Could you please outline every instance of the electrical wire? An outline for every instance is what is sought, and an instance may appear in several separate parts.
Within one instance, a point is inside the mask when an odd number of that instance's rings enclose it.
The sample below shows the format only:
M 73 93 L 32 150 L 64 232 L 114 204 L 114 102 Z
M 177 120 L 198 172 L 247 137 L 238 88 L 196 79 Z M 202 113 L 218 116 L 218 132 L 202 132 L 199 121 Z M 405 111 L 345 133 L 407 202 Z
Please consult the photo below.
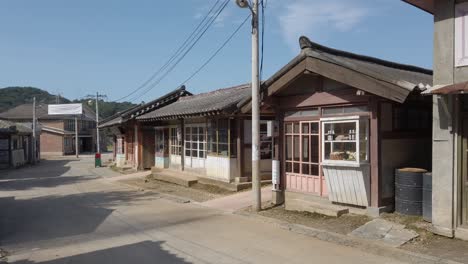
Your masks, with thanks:
M 212 16 L 213 11 L 218 5 L 221 1 L 222 0 L 217 0 L 197 26 L 185 40 L 164 64 L 155 72 L 151 75 L 149 79 L 148 79 L 130 93 L 114 101 L 120 101 L 129 97 L 133 95 L 137 92 L 142 89 L 146 86 L 152 81 L 173 62 L 175 58 L 179 56 L 181 51 L 185 50 L 187 48 L 188 44 L 194 37 L 196 34 L 197 36 L 200 31 L 200 27 L 205 24 L 206 20 Z
M 226 40 L 206 61 L 181 84 L 185 84 L 198 74 L 201 70 L 209 64 L 219 53 L 232 39 L 237 33 L 245 24 L 251 16 L 252 15 L 250 15 L 246 17 L 246 18 L 234 31 Z
M 193 48 L 199 41 L 204 35 L 222 12 L 223 12 L 230 0 L 226 0 L 218 10 L 217 9 L 216 15 L 212 16 L 209 21 L 207 26 L 205 28 L 192 44 L 189 47 L 169 69 L 167 69 L 165 73 L 159 78 L 154 82 L 145 90 L 140 94 L 136 96 L 130 100 L 132 102 L 140 98 L 153 89 L 180 63 Z

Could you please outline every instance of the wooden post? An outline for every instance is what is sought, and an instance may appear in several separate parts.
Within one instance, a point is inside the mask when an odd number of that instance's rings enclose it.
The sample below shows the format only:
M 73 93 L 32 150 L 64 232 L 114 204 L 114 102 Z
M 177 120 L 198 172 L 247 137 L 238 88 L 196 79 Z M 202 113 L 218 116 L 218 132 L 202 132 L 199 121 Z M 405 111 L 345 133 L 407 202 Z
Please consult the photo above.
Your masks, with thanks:
M 371 207 L 377 208 L 381 206 L 381 190 L 380 185 L 381 185 L 379 169 L 380 151 L 379 120 L 379 102 L 377 98 L 372 97 L 370 103 L 371 108 L 370 127 L 370 161 L 371 169 L 370 167 L 371 195 Z
M 185 163 L 185 128 L 184 119 L 180 119 L 181 133 L 181 147 L 180 145 L 181 153 L 181 170 L 184 171 Z

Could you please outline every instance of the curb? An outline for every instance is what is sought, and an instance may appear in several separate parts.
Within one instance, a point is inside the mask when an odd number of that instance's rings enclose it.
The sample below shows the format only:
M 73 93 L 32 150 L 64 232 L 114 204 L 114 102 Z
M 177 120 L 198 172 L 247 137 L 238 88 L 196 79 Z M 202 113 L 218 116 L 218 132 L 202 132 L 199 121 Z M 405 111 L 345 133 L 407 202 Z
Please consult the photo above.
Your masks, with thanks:
M 263 216 L 254 213 L 250 213 L 243 211 L 245 212 L 235 212 L 234 214 L 250 218 L 271 224 L 283 229 L 299 234 L 315 238 L 325 242 L 329 242 L 340 245 L 360 249 L 365 249 L 366 252 L 385 257 L 389 257 L 401 261 L 413 263 L 454 264 L 462 264 L 459 262 L 445 259 L 428 255 L 413 252 L 401 249 L 390 247 L 377 242 L 352 237 L 345 235 L 297 224 L 292 224 L 285 221 Z

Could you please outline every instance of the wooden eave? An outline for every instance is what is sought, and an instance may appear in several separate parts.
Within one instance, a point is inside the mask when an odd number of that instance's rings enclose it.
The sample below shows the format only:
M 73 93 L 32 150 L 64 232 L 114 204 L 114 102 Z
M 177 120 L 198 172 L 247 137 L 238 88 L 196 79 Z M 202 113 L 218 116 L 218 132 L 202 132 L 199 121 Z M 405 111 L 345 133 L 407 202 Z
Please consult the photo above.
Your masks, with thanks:
M 405 2 L 418 8 L 431 14 L 434 14 L 434 0 L 402 0 Z
M 266 94 L 270 97 L 293 82 L 303 74 L 307 72 L 312 72 L 330 79 L 346 84 L 350 86 L 387 99 L 401 103 L 405 101 L 411 90 L 410 90 L 401 86 L 409 87 L 411 84 L 404 81 L 397 81 L 393 82 L 379 79 L 364 73 L 337 64 L 311 57 L 306 56 L 299 62 L 286 71 L 280 76 L 266 87 Z

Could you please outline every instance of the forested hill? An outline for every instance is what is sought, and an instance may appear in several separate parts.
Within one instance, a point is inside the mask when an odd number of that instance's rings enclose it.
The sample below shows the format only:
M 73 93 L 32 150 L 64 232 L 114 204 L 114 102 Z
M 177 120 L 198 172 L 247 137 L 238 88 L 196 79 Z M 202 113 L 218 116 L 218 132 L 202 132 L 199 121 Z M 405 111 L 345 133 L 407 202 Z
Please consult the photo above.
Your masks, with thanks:
M 8 87 L 4 88 L 0 88 L 0 112 L 2 112 L 22 104 L 33 102 L 33 98 L 36 97 L 36 102 L 49 104 L 56 103 L 57 99 L 56 95 L 51 94 L 44 90 L 33 87 Z M 134 104 L 127 102 L 117 103 L 119 102 L 113 102 L 99 101 L 99 107 L 100 117 L 105 118 L 111 116 L 118 112 L 122 111 L 134 106 Z M 95 110 L 95 100 L 90 101 L 86 99 L 79 99 L 72 102 L 77 102 L 86 103 L 91 109 Z M 60 103 L 70 103 L 72 101 L 64 97 L 60 97 Z

